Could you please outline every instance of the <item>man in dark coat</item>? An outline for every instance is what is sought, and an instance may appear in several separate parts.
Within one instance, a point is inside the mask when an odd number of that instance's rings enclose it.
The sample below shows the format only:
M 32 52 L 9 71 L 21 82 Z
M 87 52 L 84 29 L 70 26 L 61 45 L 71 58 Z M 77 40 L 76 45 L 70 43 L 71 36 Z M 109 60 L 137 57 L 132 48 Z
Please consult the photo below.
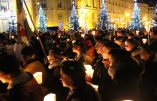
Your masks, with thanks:
M 44 95 L 46 94 L 46 90 L 41 87 L 30 73 L 20 71 L 18 63 L 15 57 L 10 55 L 4 54 L 0 54 L 0 79 L 3 83 L 7 83 L 8 85 L 7 90 L 8 88 L 8 93 L 2 97 L 6 98 L 6 101 L 43 101 Z

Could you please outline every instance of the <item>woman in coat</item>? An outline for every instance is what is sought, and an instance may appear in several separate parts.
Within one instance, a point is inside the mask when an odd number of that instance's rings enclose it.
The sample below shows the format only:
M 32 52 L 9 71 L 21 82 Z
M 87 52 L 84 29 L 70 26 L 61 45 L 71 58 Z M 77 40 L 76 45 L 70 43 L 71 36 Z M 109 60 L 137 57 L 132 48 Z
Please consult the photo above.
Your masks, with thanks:
M 83 65 L 79 62 L 75 61 L 65 61 L 64 63 L 63 61 L 63 66 L 61 68 L 60 75 L 61 75 L 60 79 L 64 87 L 70 88 L 69 89 L 69 93 L 65 101 L 100 101 L 98 97 L 97 93 L 90 85 L 86 83 L 85 77 L 85 73 Z

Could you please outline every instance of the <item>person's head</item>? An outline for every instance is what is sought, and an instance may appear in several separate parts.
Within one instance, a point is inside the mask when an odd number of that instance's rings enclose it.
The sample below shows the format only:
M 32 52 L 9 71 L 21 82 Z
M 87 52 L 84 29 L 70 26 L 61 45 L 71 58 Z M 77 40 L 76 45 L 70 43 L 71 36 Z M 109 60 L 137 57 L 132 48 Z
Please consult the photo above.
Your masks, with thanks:
M 120 49 L 120 46 L 117 44 L 111 41 L 109 41 L 104 44 L 102 53 L 103 59 L 108 59 L 109 57 L 108 53 L 109 53 L 110 50 L 115 49 Z
M 114 42 L 117 44 L 122 48 L 124 48 L 124 43 L 122 39 L 118 37 L 116 38 L 115 38 Z
M 11 55 L 5 54 L 0 54 L 0 81 L 2 81 L 4 83 L 8 83 L 12 81 L 12 78 L 17 76 L 20 72 L 18 61 L 17 61 L 16 57 L 15 57 Z
M 152 39 L 157 39 L 157 27 L 153 27 L 151 30 L 152 33 L 151 36 Z
M 127 39 L 125 42 L 125 49 L 128 51 L 132 51 L 139 46 L 139 43 L 134 39 Z
M 83 64 L 79 63 L 81 62 L 73 61 L 66 61 L 64 62 L 63 62 L 60 73 L 61 76 L 60 79 L 64 87 L 67 87 L 71 89 L 77 88 L 76 89 L 80 87 L 86 83 L 85 78 L 85 72 Z
M 148 45 L 143 45 L 142 47 L 141 45 L 140 57 L 141 59 L 147 61 L 152 55 L 152 53 Z
M 26 62 L 30 60 L 30 59 L 34 59 L 35 57 L 35 49 L 34 48 L 30 46 L 25 46 L 27 47 L 23 48 L 21 53 L 23 56 L 23 60 Z
M 83 50 L 82 51 L 83 47 L 81 46 L 81 42 L 77 41 L 75 42 L 74 42 L 72 47 L 72 51 L 77 54 L 82 52 Z
M 101 39 L 97 41 L 95 47 L 96 50 L 98 54 L 102 54 L 103 50 L 104 44 L 110 40 L 105 39 Z
M 114 79 L 114 76 L 117 70 L 119 69 L 120 65 L 131 59 L 132 59 L 131 56 L 131 54 L 125 50 L 119 49 L 112 49 L 109 53 L 109 68 L 108 72 L 112 79 L 113 77 Z

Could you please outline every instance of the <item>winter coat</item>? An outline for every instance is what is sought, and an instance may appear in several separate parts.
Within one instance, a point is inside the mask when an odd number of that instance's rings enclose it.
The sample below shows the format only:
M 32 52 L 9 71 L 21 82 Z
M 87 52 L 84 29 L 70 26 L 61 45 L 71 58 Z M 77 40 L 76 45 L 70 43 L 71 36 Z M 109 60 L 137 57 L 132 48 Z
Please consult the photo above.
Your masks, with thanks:
M 113 93 L 112 99 L 113 97 L 112 101 L 119 101 L 128 99 L 130 100 L 139 101 L 137 100 L 138 98 L 138 82 L 140 74 L 139 71 L 139 65 L 134 61 L 124 61 L 124 63 L 119 64 L 117 68 L 118 68 L 115 73 L 113 80 L 112 89 L 112 95 Z
M 100 95 L 102 100 L 105 101 L 109 101 L 110 97 L 110 93 L 112 81 L 107 71 L 108 71 L 104 66 L 104 64 L 102 62 L 102 57 L 99 57 L 94 66 L 94 68 L 95 66 L 94 71 L 92 79 L 92 83 L 95 85 L 98 85 L 98 91 Z
M 155 62 L 151 60 L 150 60 L 146 62 L 145 65 L 145 69 L 140 79 L 139 88 L 140 86 L 140 101 L 157 101 L 157 62 Z
M 66 101 L 100 101 L 99 97 L 97 93 L 94 89 L 94 87 L 93 89 L 90 85 L 86 84 L 82 87 L 80 87 L 80 88 L 73 91 L 69 92 L 69 96 L 68 94 Z
M 44 97 L 46 94 L 46 89 L 45 89 L 40 85 L 38 85 L 38 84 L 31 74 L 29 73 L 23 73 L 17 77 L 13 79 L 13 86 L 10 90 L 9 89 L 7 94 L 4 98 L 3 96 L 4 99 L 1 101 L 43 101 Z

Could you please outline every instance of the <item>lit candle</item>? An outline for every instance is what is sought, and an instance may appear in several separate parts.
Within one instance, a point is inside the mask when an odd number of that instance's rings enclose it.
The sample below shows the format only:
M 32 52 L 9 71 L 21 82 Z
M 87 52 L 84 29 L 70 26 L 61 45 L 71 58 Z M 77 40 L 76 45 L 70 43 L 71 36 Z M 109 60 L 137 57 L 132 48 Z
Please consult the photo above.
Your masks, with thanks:
M 86 72 L 85 70 L 86 74 L 92 78 L 93 76 L 94 70 L 93 70 L 91 65 L 84 65 L 84 66 L 86 70 Z
M 37 72 L 33 74 L 33 75 L 36 80 L 38 84 L 42 84 L 42 72 Z
M 49 94 L 44 97 L 44 101 L 56 101 L 56 94 L 51 93 Z
M 147 39 L 143 38 L 142 40 L 143 44 L 146 44 L 147 43 Z

